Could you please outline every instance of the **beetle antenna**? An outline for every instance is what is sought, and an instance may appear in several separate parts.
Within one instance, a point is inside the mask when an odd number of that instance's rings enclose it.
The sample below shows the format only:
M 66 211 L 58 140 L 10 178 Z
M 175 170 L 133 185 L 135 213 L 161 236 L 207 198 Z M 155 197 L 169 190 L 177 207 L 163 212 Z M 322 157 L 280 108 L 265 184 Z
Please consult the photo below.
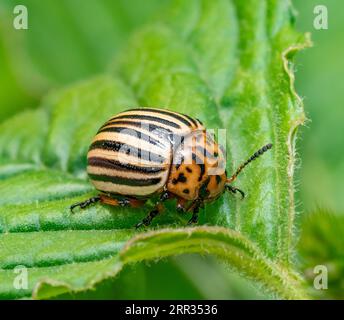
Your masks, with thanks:
M 228 184 L 233 182 L 244 168 L 251 162 L 260 156 L 267 151 L 272 148 L 272 144 L 270 143 L 264 146 L 253 154 L 245 163 L 241 164 L 233 175 L 225 181 L 228 183 Z

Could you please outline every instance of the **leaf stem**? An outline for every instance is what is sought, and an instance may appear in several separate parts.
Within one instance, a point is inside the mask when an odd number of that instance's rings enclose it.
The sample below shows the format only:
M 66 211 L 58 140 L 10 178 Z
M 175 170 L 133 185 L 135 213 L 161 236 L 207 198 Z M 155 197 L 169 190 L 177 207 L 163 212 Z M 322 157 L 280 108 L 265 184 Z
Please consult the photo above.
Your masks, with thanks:
M 261 284 L 266 290 L 275 294 L 282 299 L 309 299 L 303 287 L 303 281 L 299 275 L 287 268 L 270 260 L 250 241 L 242 235 L 235 231 L 220 227 L 213 227 L 203 226 L 180 229 L 164 229 L 140 234 L 131 239 L 122 250 L 120 255 L 123 263 L 129 263 L 187 253 L 211 254 L 216 256 L 228 264 L 237 271 Z

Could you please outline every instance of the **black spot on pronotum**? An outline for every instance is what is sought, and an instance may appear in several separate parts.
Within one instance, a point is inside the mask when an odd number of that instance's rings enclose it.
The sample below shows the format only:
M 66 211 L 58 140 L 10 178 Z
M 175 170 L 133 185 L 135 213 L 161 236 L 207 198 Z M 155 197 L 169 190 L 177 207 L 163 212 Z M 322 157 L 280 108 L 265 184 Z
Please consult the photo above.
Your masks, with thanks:
M 187 181 L 187 179 L 184 174 L 185 173 L 180 173 L 177 179 L 179 182 L 183 182 L 183 183 Z
M 176 183 L 181 182 L 183 183 L 187 181 L 187 179 L 184 174 L 185 173 L 179 173 L 178 177 L 176 180 L 175 177 L 172 181 L 172 184 L 178 184 Z
M 205 172 L 205 165 L 203 164 L 199 164 L 200 170 L 200 177 L 199 175 L 198 181 L 201 181 Z
M 218 175 L 216 175 L 216 182 L 218 185 L 221 181 L 221 177 Z
M 192 169 L 188 167 L 186 167 L 187 172 L 192 173 Z
M 207 179 L 202 185 L 199 191 L 199 197 L 202 199 L 206 198 L 209 194 L 209 190 L 207 190 L 208 185 L 210 181 L 210 177 L 207 178 Z
M 188 194 L 189 194 L 190 190 L 189 192 L 189 188 L 188 190 L 187 188 L 183 190 L 183 193 Z

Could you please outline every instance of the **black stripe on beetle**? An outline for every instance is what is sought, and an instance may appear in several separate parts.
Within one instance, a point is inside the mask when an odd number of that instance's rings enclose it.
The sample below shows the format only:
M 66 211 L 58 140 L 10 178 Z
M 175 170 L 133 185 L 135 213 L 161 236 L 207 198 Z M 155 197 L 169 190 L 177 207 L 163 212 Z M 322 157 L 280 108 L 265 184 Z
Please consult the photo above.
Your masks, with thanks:
M 125 153 L 125 154 L 135 156 L 140 159 L 152 161 L 153 162 L 162 163 L 167 160 L 162 156 L 147 150 L 141 149 L 128 144 L 110 140 L 98 140 L 94 142 L 91 145 L 89 150 L 99 149 Z
M 157 140 L 150 136 L 135 129 L 126 127 L 120 127 L 114 126 L 112 127 L 104 128 L 99 131 L 98 132 L 98 133 L 105 132 L 114 132 L 126 135 L 129 135 L 148 142 L 154 145 L 161 146 L 163 145 Z
M 124 163 L 115 160 L 98 157 L 90 157 L 88 160 L 88 165 L 97 167 L 102 168 L 111 169 L 120 171 L 124 171 L 141 173 L 152 174 L 161 172 L 167 170 L 163 167 L 155 167 L 139 166 L 132 164 L 128 163 Z
M 110 182 L 114 184 L 124 185 L 131 186 L 150 186 L 158 184 L 161 180 L 161 178 L 150 178 L 146 179 L 128 178 L 117 176 L 112 176 L 100 174 L 95 174 L 89 173 L 89 176 L 91 180 L 97 181 Z
M 163 133 L 167 135 L 170 134 L 174 134 L 172 130 L 167 128 L 156 125 L 157 124 L 139 122 L 139 121 L 122 120 L 116 121 L 116 118 L 112 118 L 110 122 L 108 122 L 101 127 L 100 130 L 105 127 L 111 125 L 119 125 L 117 124 L 124 125 L 131 126 L 143 129 L 147 129 L 151 132 L 155 131 Z
M 163 114 L 169 116 L 170 116 L 181 122 L 190 127 L 193 125 L 188 121 L 189 119 L 195 125 L 197 126 L 197 123 L 191 118 L 183 114 L 181 116 L 175 113 L 171 112 L 172 111 L 150 108 L 137 108 L 139 109 L 135 109 L 127 110 L 128 111 L 145 111 L 154 113 Z M 185 117 L 184 119 L 182 116 L 183 116 Z M 188 120 L 185 119 L 186 118 L 188 119 Z
M 191 117 L 185 114 L 182 115 L 184 116 L 190 121 L 194 124 L 195 127 L 198 127 L 198 125 L 196 121 Z
M 118 121 L 114 120 L 105 124 L 101 127 L 97 133 L 103 132 L 104 131 L 108 131 L 105 129 L 111 128 L 108 126 L 115 126 L 120 125 L 127 126 L 127 129 L 131 129 L 131 127 L 138 128 L 149 131 L 150 132 L 159 139 L 162 145 L 164 143 L 164 141 L 168 141 L 174 145 L 176 145 L 184 141 L 184 136 L 176 133 L 171 130 L 167 128 L 162 127 L 155 124 L 150 123 L 146 123 L 134 121 L 128 121 L 122 120 Z
M 181 128 L 180 125 L 174 122 L 161 118 L 153 116 L 144 115 L 136 114 L 129 114 L 127 115 L 121 115 L 117 116 L 114 118 L 112 119 L 131 119 L 148 120 L 156 122 L 162 124 L 166 125 L 173 128 L 179 129 Z

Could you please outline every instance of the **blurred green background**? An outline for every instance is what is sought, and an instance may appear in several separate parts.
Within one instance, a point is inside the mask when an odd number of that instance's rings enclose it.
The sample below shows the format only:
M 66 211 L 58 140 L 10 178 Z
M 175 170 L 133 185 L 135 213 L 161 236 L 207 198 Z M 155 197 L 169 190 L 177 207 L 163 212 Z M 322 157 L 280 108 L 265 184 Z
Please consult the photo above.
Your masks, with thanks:
M 108 69 L 116 53 L 132 32 L 159 13 L 169 0 L 58 0 L 27 0 L 19 2 L 15 0 L 0 0 L 0 121 L 24 109 L 37 107 L 42 97 L 49 91 Z M 323 298 L 344 298 L 343 256 L 337 248 L 342 246 L 341 238 L 343 229 L 332 227 L 343 221 L 344 205 L 341 194 L 344 190 L 344 137 L 343 130 L 344 110 L 343 106 L 344 44 L 343 1 L 325 0 L 320 3 L 328 7 L 328 30 L 315 30 L 313 23 L 315 15 L 312 11 L 319 2 L 312 0 L 294 0 L 294 6 L 298 14 L 296 25 L 298 30 L 311 32 L 314 47 L 297 54 L 296 89 L 303 99 L 309 121 L 301 130 L 298 142 L 299 166 L 296 177 L 299 220 L 301 226 L 299 268 L 308 277 L 312 265 L 323 264 L 331 266 L 329 277 L 333 276 L 328 290 L 314 295 Z M 248 281 L 228 271 L 226 267 L 213 259 L 192 255 L 163 260 L 150 265 L 145 263 L 126 268 L 116 279 L 102 283 L 94 291 L 75 295 L 65 295 L 64 298 L 143 298 L 256 299 L 272 298 Z M 16 4 L 25 4 L 29 12 L 29 30 L 16 30 L 12 27 L 13 9 Z

